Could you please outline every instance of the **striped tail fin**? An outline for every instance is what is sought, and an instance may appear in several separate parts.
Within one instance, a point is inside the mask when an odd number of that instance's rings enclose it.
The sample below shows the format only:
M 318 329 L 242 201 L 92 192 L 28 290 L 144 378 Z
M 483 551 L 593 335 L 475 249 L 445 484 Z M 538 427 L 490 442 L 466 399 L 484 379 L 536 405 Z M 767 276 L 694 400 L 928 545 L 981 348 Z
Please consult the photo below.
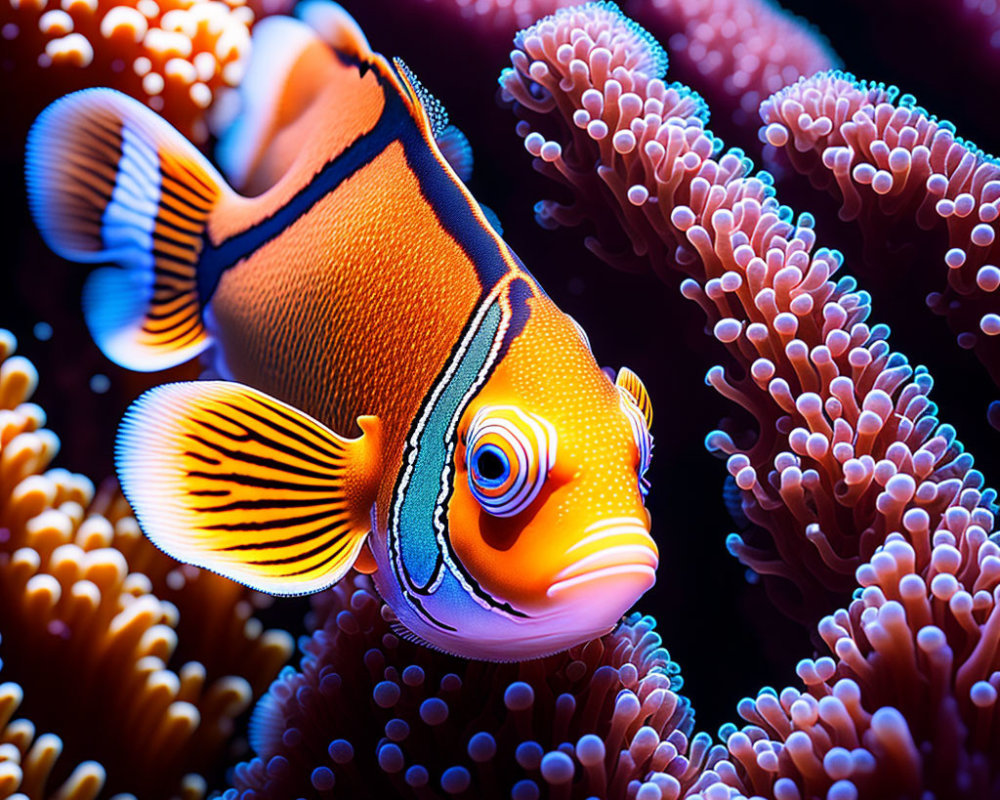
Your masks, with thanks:
M 26 176 L 30 209 L 46 243 L 61 257 L 84 263 L 118 264 L 93 271 L 84 289 L 84 310 L 89 329 L 105 355 L 120 365 L 140 372 L 164 369 L 194 358 L 210 345 L 199 298 L 197 268 L 210 215 L 221 200 L 234 196 L 219 174 L 190 142 L 152 111 L 130 97 L 109 89 L 89 89 L 60 98 L 39 115 L 28 136 Z

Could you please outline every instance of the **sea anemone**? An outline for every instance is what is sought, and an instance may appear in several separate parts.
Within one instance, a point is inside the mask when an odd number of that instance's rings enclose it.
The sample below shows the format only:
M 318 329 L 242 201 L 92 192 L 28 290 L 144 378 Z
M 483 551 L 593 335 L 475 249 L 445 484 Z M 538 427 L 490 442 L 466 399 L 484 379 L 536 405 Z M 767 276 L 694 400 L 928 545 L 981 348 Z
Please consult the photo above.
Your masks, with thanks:
M 739 130 L 753 121 L 762 100 L 799 77 L 837 66 L 840 62 L 825 38 L 815 28 L 770 0 L 638 0 L 627 5 L 629 13 L 649 28 L 657 38 L 665 43 L 680 75 L 705 95 L 718 115 L 726 117 Z
M 931 376 L 888 347 L 888 326 L 867 324 L 871 299 L 849 278 L 830 280 L 843 263 L 839 253 L 817 245 L 811 216 L 803 213 L 793 225 L 791 210 L 778 204 L 767 173 L 751 174 L 752 163 L 737 149 L 718 156 L 722 143 L 704 130 L 701 115 L 684 116 L 662 100 L 668 89 L 659 78 L 631 65 L 659 62 L 633 23 L 598 4 L 557 13 L 520 34 L 501 83 L 505 96 L 515 101 L 519 112 L 551 130 L 554 116 L 563 144 L 543 136 L 523 120 L 517 128 L 541 170 L 567 184 L 586 201 L 568 208 L 549 206 L 548 218 L 594 216 L 594 197 L 605 200 L 631 245 L 631 251 L 612 252 L 591 241 L 591 248 L 615 263 L 647 263 L 662 276 L 677 268 L 688 275 L 681 292 L 704 308 L 714 334 L 741 369 L 711 368 L 707 383 L 751 412 L 759 424 L 758 435 L 715 431 L 706 438 L 709 448 L 727 457 L 728 470 L 743 494 L 743 512 L 758 528 L 743 536 L 732 534 L 727 545 L 744 563 L 768 577 L 768 588 L 781 607 L 803 619 L 815 619 L 851 588 L 855 569 L 872 555 L 909 509 L 923 509 L 933 526 L 971 490 L 985 507 L 994 500 L 950 426 L 939 424 L 930 398 Z M 669 87 L 681 99 L 684 89 Z
M 68 761 L 97 761 L 84 772 L 88 786 L 163 798 L 177 791 L 198 795 L 206 786 L 196 772 L 209 767 L 233 734 L 234 722 L 290 655 L 292 639 L 282 631 L 265 631 L 254 618 L 251 593 L 220 578 L 177 566 L 144 539 L 126 505 L 110 487 L 97 493 L 88 478 L 48 467 L 58 448 L 57 436 L 44 428 L 45 412 L 28 401 L 38 377 L 29 361 L 12 354 L 16 341 L 7 331 L 0 331 L 0 622 L 5 673 L 18 684 L 8 684 L 8 716 L 18 704 L 31 721 L 21 721 L 15 742 L 22 764 L 48 763 L 62 749 Z M 18 791 L 36 798 L 46 792 L 43 772 L 32 766 L 31 779 L 26 768 Z M 54 733 L 32 745 L 34 725 Z
M 765 125 L 761 133 L 766 143 L 784 150 L 797 170 L 810 175 L 816 184 L 827 184 L 842 200 L 841 219 L 861 221 L 868 238 L 878 241 L 891 236 L 894 223 L 913 220 L 920 229 L 947 228 L 948 248 L 942 256 L 948 289 L 928 295 L 927 302 L 935 312 L 947 316 L 962 348 L 974 349 L 1000 385 L 1000 193 L 1000 162 L 956 136 L 955 127 L 918 107 L 911 95 L 900 96 L 897 87 L 858 81 L 851 75 L 834 70 L 799 80 L 766 100 L 759 110 Z M 912 238 L 911 225 L 902 228 Z
M 822 620 L 818 630 L 833 656 L 802 660 L 796 668 L 804 688 L 766 689 L 739 704 L 739 713 L 750 724 L 739 730 L 731 724 L 721 729 L 729 750 L 728 766 L 719 761 L 715 768 L 727 787 L 745 795 L 779 798 L 821 797 L 831 798 L 996 797 L 1000 791 L 1000 772 L 996 764 L 998 692 L 1000 681 L 1000 546 L 986 534 L 994 528 L 995 518 L 970 496 L 965 504 L 954 508 L 931 530 L 927 514 L 918 508 L 907 512 L 900 532 L 892 532 L 870 561 L 861 566 L 856 575 L 861 586 L 853 603 Z
M 838 66 L 840 61 L 823 35 L 806 21 L 790 13 L 771 0 L 632 0 L 623 4 L 627 12 L 667 45 L 680 76 L 707 97 L 716 113 L 726 120 L 727 132 L 745 132 L 756 116 L 760 101 L 799 77 Z M 484 31 L 511 31 L 529 26 L 541 17 L 576 4 L 569 0 L 414 0 L 419 3 L 433 2 L 435 9 L 452 10 Z M 750 147 L 757 143 L 747 136 Z
M 570 4 L 573 0 L 417 0 L 424 3 L 434 2 L 435 7 L 444 10 L 449 7 L 463 18 L 496 30 L 512 31 L 529 24 L 540 16 L 550 13 L 562 7 Z
M 291 9 L 292 2 L 256 2 L 252 0 L 141 0 L 121 3 L 103 0 L 5 0 L 0 3 L 0 30 L 5 50 L 2 68 L 9 75 L 16 69 L 17 77 L 6 80 L 5 102 L 22 111 L 38 111 L 42 105 L 66 91 L 103 84 L 123 91 L 150 105 L 196 142 L 206 141 L 209 132 L 203 116 L 221 89 L 237 86 L 242 78 L 250 48 L 250 28 L 259 15 Z
M 679 670 L 662 647 L 652 619 L 633 613 L 615 632 L 546 659 L 515 664 L 471 662 L 432 651 L 395 633 L 390 610 L 376 597 L 369 578 L 361 575 L 346 579 L 315 601 L 316 632 L 302 642 L 303 658 L 298 671 L 287 666 L 257 707 L 250 724 L 250 741 L 258 757 L 237 766 L 226 799 L 324 797 L 333 789 L 351 797 L 417 797 L 538 798 L 544 790 L 551 797 L 678 797 L 698 779 L 701 769 L 724 752 L 702 735 L 688 743 L 694 717 L 687 700 L 675 692 L 681 685 Z
M 65 768 L 65 764 L 58 761 L 62 748 L 62 740 L 51 734 L 36 735 L 34 724 L 25 719 L 11 719 L 23 701 L 23 691 L 16 683 L 5 682 L 0 685 L 0 745 L 0 796 L 10 797 L 16 794 L 27 798 L 60 797 L 69 800 L 93 800 L 103 787 L 106 776 L 102 765 L 92 761 L 80 763 L 57 789 L 49 785 L 52 770 Z
M 740 422 L 708 435 L 709 448 L 727 458 L 729 478 L 753 527 L 728 541 L 731 551 L 766 578 L 775 599 L 802 618 L 819 619 L 817 642 L 831 652 L 800 661 L 796 686 L 762 690 L 738 704 L 743 726 L 723 725 L 721 745 L 693 731 L 693 713 L 651 618 L 630 614 L 615 632 L 562 654 L 523 664 L 488 664 L 452 658 L 409 641 L 364 576 L 353 575 L 314 599 L 299 668 L 286 667 L 257 706 L 249 730 L 256 756 L 234 768 L 226 798 L 457 797 L 773 800 L 999 796 L 996 707 L 1000 680 L 1000 542 L 995 535 L 995 500 L 950 426 L 938 423 L 929 374 L 889 348 L 887 326 L 867 323 L 871 299 L 849 278 L 834 279 L 843 258 L 817 245 L 812 218 L 779 205 L 769 178 L 707 131 L 707 105 L 685 86 L 663 82 L 667 58 L 653 38 L 604 3 L 561 13 L 521 34 L 502 88 L 524 118 L 518 128 L 539 169 L 576 193 L 573 205 L 541 204 L 544 224 L 594 224 L 590 248 L 617 266 L 652 271 L 701 305 L 732 366 L 710 369 L 707 382 L 755 417 L 760 431 L 748 435 Z M 289 636 L 264 630 L 255 613 L 263 598 L 211 574 L 170 561 L 145 541 L 117 488 L 49 467 L 59 445 L 39 408 L 28 402 L 37 375 L 0 332 L 0 652 L 13 683 L 0 684 L 0 794 L 85 800 L 119 791 L 196 800 L 216 784 L 206 769 L 237 757 L 232 736 L 236 715 L 266 686 L 290 651 Z M 871 214 L 885 214 L 876 146 L 870 182 L 854 186 Z M 705 42 L 735 33 L 726 25 L 698 32 Z M 967 223 L 957 198 L 944 229 Z M 694 619 L 704 626 L 711 607 L 699 595 Z M 946 158 L 942 172 L 950 183 L 965 175 Z M 894 111 L 914 112 L 908 101 L 884 100 Z M 728 697 L 729 677 L 713 689 Z

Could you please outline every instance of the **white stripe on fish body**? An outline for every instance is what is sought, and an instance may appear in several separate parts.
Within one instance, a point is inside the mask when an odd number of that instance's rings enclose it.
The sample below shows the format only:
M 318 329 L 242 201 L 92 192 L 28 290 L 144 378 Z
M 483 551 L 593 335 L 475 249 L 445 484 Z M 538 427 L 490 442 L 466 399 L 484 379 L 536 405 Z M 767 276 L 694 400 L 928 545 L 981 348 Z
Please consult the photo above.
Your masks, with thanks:
M 618 517 L 609 519 L 590 525 L 584 530 L 585 536 L 567 549 L 568 553 L 604 539 L 631 534 L 638 535 L 651 539 L 645 523 L 635 517 Z

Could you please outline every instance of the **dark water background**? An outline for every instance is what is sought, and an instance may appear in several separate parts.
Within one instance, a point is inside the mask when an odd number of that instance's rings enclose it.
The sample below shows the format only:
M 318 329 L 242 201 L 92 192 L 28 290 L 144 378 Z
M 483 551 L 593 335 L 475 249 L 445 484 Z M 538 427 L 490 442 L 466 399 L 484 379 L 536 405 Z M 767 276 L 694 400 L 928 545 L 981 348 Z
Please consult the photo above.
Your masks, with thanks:
M 584 249 L 580 230 L 543 231 L 532 221 L 535 200 L 558 195 L 558 189 L 534 172 L 514 129 L 514 116 L 496 104 L 496 78 L 507 61 L 510 37 L 475 33 L 454 16 L 437 12 L 421 0 L 345 0 L 377 51 L 402 56 L 449 111 L 453 122 L 469 136 L 477 162 L 471 190 L 500 216 L 508 241 L 560 306 L 585 326 L 600 364 L 631 367 L 645 380 L 654 401 L 656 446 L 649 503 L 662 558 L 657 585 L 638 606 L 657 617 L 666 646 L 680 664 L 702 728 L 711 730 L 735 716 L 736 701 L 762 686 L 795 683 L 794 663 L 815 652 L 807 630 L 776 612 L 760 586 L 747 582 L 744 568 L 727 554 L 723 540 L 734 527 L 721 501 L 724 464 L 706 453 L 702 439 L 734 408 L 703 383 L 705 371 L 723 357 L 722 347 L 705 335 L 701 309 L 653 277 L 622 274 L 611 270 Z M 98 353 L 83 325 L 79 297 L 86 270 L 54 258 L 40 242 L 25 209 L 20 148 L 15 143 L 2 154 L 2 179 L 0 324 L 17 334 L 21 351 L 37 365 L 42 378 L 36 397 L 64 445 L 57 464 L 99 480 L 111 474 L 113 433 L 124 407 L 147 386 L 197 373 L 190 367 L 144 377 L 117 368 Z M 996 66 L 976 48 L 979 40 L 943 13 L 961 3 L 926 0 L 906 4 L 892 0 L 819 3 L 812 0 L 789 0 L 784 5 L 814 22 L 826 33 L 848 69 L 863 77 L 897 83 L 933 112 L 956 123 L 958 133 L 994 153 L 998 148 L 996 101 L 1000 80 Z M 959 350 L 944 322 L 925 309 L 922 296 L 943 284 L 943 238 L 925 236 L 899 259 L 880 259 L 863 267 L 859 231 L 836 220 L 836 202 L 811 190 L 800 178 L 779 182 L 779 198 L 797 210 L 816 214 L 820 243 L 842 248 L 847 258 L 845 269 L 873 294 L 873 320 L 891 324 L 894 347 L 932 370 L 941 420 L 954 424 L 992 486 L 1000 474 L 999 434 L 986 423 L 986 404 L 1000 395 L 973 354 Z M 757 124 L 737 129 L 715 114 L 711 127 L 729 143 L 753 149 Z M 5 141 L 21 142 L 33 109 L 8 107 Z M 303 601 L 279 601 L 269 614 L 294 632 L 300 623 Z M 109 376 L 111 389 L 99 394 L 89 385 L 94 374 Z M 53 338 L 42 342 L 32 334 L 38 321 L 52 325 Z M 698 87 L 697 77 L 673 68 L 667 77 Z

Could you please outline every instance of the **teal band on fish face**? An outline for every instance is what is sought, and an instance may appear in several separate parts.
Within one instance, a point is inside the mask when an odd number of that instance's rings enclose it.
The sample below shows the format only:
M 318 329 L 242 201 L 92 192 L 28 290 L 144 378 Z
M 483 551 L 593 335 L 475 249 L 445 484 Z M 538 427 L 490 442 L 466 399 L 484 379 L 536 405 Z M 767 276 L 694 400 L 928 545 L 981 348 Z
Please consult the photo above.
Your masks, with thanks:
M 451 489 L 451 476 L 457 424 L 465 407 L 488 376 L 500 349 L 507 321 L 498 298 L 494 297 L 480 309 L 458 347 L 449 366 L 427 400 L 409 439 L 403 462 L 406 466 L 398 483 L 388 534 L 389 552 L 401 586 L 416 594 L 432 592 L 441 578 L 447 549 L 444 509 Z

